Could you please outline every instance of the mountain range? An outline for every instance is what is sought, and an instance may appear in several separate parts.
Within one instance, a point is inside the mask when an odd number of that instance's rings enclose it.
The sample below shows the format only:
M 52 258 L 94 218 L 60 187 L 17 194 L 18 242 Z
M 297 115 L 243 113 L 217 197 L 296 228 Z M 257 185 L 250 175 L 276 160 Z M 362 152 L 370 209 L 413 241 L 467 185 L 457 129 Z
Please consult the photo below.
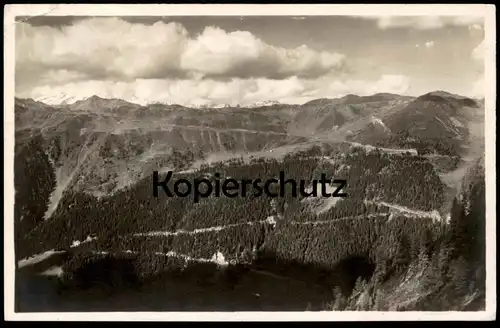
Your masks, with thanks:
M 16 256 L 21 272 L 30 268 L 45 274 L 56 273 L 65 290 L 93 289 L 97 280 L 109 290 L 147 288 L 168 289 L 178 304 L 193 304 L 193 298 L 182 301 L 171 282 L 190 290 L 202 284 L 205 297 L 214 293 L 222 298 L 218 309 L 300 309 L 410 310 L 440 307 L 444 310 L 480 308 L 484 301 L 484 281 L 480 279 L 462 286 L 464 277 L 484 275 L 483 249 L 466 238 L 469 233 L 477 243 L 485 239 L 477 224 L 484 222 L 484 162 L 484 101 L 438 91 L 415 97 L 384 93 L 367 96 L 350 95 L 333 99 L 317 99 L 298 106 L 266 101 L 249 107 L 197 108 L 163 104 L 139 105 L 119 99 L 104 99 L 96 96 L 52 106 L 32 99 L 15 99 L 15 195 Z M 152 171 L 165 172 L 171 170 L 179 177 L 193 178 L 201 175 L 213 179 L 216 172 L 232 178 L 270 179 L 283 170 L 291 177 L 310 182 L 324 173 L 347 180 L 348 198 L 340 200 L 283 197 L 207 198 L 196 204 L 185 198 L 152 198 Z M 262 276 L 281 282 L 296 292 L 288 306 L 279 303 L 280 288 Z M 199 308 L 213 310 L 216 305 L 207 303 Z

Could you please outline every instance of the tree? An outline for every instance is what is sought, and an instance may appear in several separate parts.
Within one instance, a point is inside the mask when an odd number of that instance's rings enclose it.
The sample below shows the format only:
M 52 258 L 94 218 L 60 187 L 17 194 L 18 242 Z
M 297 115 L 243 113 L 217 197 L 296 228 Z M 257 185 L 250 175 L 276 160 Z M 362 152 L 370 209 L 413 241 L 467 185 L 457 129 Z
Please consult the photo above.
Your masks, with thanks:
M 384 299 L 383 294 L 380 290 L 376 290 L 375 293 L 373 308 L 373 310 L 378 311 L 383 311 L 385 310 L 384 305 Z
M 332 308 L 332 310 L 337 311 L 341 311 L 345 309 L 347 305 L 347 300 L 343 294 L 339 286 L 336 286 L 333 291 L 334 296 L 334 300 Z
M 393 263 L 397 269 L 400 269 L 407 266 L 411 261 L 410 247 L 410 243 L 407 236 L 404 234 L 402 234 L 399 239 L 396 247 L 396 253 L 394 257 Z

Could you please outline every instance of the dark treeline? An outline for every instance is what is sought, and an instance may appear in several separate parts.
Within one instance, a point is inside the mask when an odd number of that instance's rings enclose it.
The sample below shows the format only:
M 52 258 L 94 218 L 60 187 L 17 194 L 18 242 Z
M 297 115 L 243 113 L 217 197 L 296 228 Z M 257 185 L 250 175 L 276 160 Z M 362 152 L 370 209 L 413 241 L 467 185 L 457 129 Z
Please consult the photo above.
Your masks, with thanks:
M 14 184 L 15 192 L 14 221 L 16 224 L 14 225 L 16 249 L 22 249 L 24 245 L 19 245 L 19 243 L 25 243 L 24 239 L 27 234 L 44 220 L 44 216 L 48 208 L 49 201 L 49 197 L 56 186 L 56 179 L 53 166 L 43 148 L 43 139 L 41 135 L 36 135 L 22 145 L 18 143 L 15 147 Z

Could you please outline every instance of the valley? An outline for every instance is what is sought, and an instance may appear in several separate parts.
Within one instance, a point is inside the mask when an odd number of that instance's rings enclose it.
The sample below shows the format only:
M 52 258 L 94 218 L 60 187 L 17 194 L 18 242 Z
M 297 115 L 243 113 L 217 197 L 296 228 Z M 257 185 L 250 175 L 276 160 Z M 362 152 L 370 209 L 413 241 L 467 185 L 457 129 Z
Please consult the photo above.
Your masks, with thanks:
M 56 284 L 48 289 L 59 290 L 51 307 L 87 309 L 125 294 L 123 308 L 138 310 L 147 306 L 133 299 L 151 289 L 157 290 L 148 306 L 169 295 L 163 308 L 178 311 L 234 309 L 245 310 L 420 310 L 426 307 L 457 311 L 484 304 L 484 162 L 484 142 L 480 122 L 484 125 L 484 105 L 479 101 L 439 91 L 416 97 L 382 94 L 316 100 L 300 105 L 266 103 L 258 107 L 190 108 L 177 105 L 137 105 L 118 99 L 105 99 L 94 96 L 71 104 L 49 105 L 30 99 L 16 99 L 15 202 L 16 259 L 20 277 L 27 279 L 29 271 L 54 277 Z M 212 179 L 215 172 L 238 180 L 245 178 L 266 180 L 284 171 L 289 178 L 311 182 L 324 174 L 347 180 L 347 198 L 331 200 L 296 198 L 287 189 L 283 198 L 268 197 L 202 198 L 198 204 L 181 197 L 155 199 L 152 195 L 152 171 L 174 171 L 175 177 Z M 61 305 L 81 294 L 89 301 Z M 282 302 L 285 289 L 290 294 L 288 306 Z M 218 304 L 209 303 L 214 294 L 221 298 Z M 18 307 L 37 308 L 20 302 Z

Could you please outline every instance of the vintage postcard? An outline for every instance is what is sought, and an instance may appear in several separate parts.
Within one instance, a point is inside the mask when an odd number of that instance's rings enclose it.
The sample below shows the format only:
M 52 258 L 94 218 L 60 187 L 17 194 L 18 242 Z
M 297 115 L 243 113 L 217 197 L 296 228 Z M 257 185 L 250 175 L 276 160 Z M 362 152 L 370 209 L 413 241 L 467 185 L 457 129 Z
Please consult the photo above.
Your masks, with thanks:
M 496 240 L 495 141 L 496 63 L 495 6 L 483 5 L 28 5 L 5 6 L 4 29 L 4 195 L 5 313 L 7 320 L 149 320 L 244 321 L 492 320 L 496 319 Z

